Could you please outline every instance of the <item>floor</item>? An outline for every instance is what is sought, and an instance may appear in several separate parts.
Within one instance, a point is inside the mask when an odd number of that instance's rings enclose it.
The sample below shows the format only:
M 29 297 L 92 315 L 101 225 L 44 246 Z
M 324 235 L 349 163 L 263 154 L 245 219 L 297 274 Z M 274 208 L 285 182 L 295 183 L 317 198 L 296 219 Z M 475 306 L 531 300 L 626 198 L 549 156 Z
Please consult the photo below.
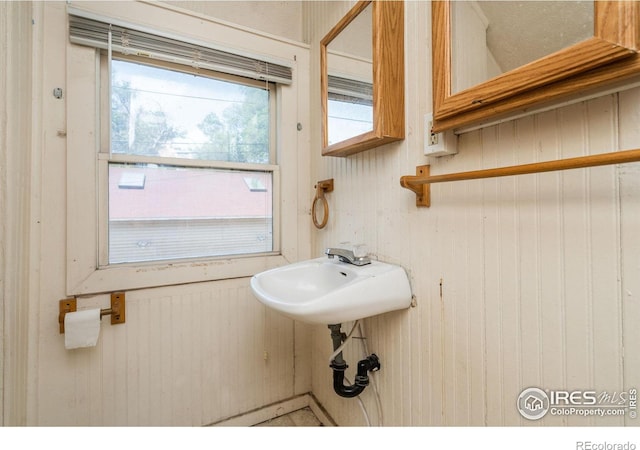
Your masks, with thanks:
M 291 427 L 295 426 L 302 427 L 306 427 L 323 426 L 319 419 L 313 413 L 310 408 L 307 407 L 276 418 L 255 425 L 255 426 L 268 427 L 274 427 L 278 426 Z

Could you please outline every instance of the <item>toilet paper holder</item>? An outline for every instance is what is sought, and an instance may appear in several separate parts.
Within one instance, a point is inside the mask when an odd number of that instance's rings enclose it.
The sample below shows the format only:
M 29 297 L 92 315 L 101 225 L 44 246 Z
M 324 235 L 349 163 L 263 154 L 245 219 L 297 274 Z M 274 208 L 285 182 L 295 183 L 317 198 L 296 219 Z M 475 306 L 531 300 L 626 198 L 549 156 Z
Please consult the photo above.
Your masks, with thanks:
M 111 325 L 125 323 L 125 292 L 118 292 L 116 293 L 111 293 L 111 307 L 109 308 L 100 310 L 100 317 L 107 315 L 111 316 Z M 59 301 L 59 318 L 58 318 L 60 329 L 60 334 L 64 334 L 64 321 L 66 313 L 77 311 L 77 298 L 67 298 Z

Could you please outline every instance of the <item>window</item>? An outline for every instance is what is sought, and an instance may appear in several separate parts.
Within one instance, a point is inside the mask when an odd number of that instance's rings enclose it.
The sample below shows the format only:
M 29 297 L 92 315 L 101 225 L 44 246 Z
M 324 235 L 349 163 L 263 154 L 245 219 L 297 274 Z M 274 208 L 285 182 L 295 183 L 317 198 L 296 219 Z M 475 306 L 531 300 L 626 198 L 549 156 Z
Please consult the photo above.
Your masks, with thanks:
M 304 206 L 310 193 L 308 160 L 309 128 L 297 126 L 309 122 L 309 46 L 287 41 L 182 12 L 154 2 L 125 2 L 118 5 L 118 19 L 110 18 L 111 6 L 101 2 L 86 2 L 80 8 L 68 4 L 69 42 L 67 49 L 67 295 L 80 295 L 244 277 L 300 258 L 299 242 L 308 242 L 307 229 L 298 222 L 309 218 Z M 144 25 L 135 24 L 144 17 Z
M 107 233 L 102 233 L 107 242 L 106 259 L 100 261 L 101 265 L 263 253 L 278 251 L 273 229 L 273 177 L 277 175 L 273 146 L 273 84 L 202 71 L 197 74 L 126 60 L 111 60 L 109 76 L 101 85 L 109 87 L 110 97 L 102 116 L 106 119 L 101 169 L 108 169 Z M 102 59 L 103 66 L 109 66 L 106 54 Z
M 110 90 L 111 94 L 110 149 L 112 154 L 121 154 L 254 163 L 273 163 L 271 155 L 270 119 L 273 115 L 270 110 L 271 86 L 262 82 L 256 81 L 250 84 L 248 80 L 212 78 L 216 75 L 200 70 L 198 74 L 186 73 L 124 60 L 113 60 L 111 64 Z
M 259 253 L 273 252 L 272 188 L 272 173 L 185 167 L 138 163 L 134 164 L 109 163 L 108 246 L 108 264 Z M 143 188 L 123 188 L 120 179 L 137 175 L 146 181 Z M 266 187 L 261 191 L 249 189 L 244 181 L 248 173 Z
M 328 123 L 328 146 L 373 130 L 373 87 L 370 83 L 328 75 L 328 97 L 327 101 L 328 113 L 327 117 Z

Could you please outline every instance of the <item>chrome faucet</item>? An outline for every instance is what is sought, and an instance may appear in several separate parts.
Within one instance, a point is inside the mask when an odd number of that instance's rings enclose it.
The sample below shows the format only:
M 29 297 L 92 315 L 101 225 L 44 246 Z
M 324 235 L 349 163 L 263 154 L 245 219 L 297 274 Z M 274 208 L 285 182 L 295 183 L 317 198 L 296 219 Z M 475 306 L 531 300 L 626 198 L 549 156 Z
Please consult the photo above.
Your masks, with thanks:
M 372 263 L 369 257 L 365 256 L 358 257 L 354 255 L 353 251 L 344 249 L 334 248 L 329 248 L 324 252 L 330 258 L 338 257 L 340 261 L 358 266 L 361 266 Z

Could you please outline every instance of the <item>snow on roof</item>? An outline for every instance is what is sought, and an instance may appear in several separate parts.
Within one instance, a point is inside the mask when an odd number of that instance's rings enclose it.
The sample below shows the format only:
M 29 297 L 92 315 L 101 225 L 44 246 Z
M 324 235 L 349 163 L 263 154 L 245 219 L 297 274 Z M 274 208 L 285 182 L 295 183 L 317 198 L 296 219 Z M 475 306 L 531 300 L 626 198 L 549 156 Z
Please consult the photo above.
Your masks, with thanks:
M 110 220 L 169 218 L 256 217 L 272 217 L 272 178 L 270 172 L 229 171 L 231 170 L 167 167 L 130 167 L 111 163 L 109 170 L 109 214 Z

